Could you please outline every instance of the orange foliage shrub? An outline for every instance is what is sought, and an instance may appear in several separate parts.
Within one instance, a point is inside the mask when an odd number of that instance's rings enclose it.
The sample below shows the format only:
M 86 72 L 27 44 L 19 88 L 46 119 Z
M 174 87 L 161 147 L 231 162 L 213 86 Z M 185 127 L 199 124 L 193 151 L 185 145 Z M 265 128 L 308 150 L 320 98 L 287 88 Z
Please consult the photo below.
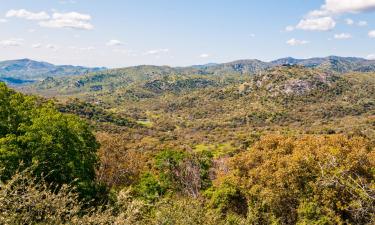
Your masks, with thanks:
M 232 172 L 230 176 L 246 195 L 249 206 L 249 218 L 254 223 L 267 224 L 273 222 L 284 224 L 342 224 L 346 223 L 355 224 L 370 224 L 374 222 L 375 204 L 375 169 L 374 148 L 369 141 L 359 137 L 348 138 L 342 135 L 318 136 L 309 135 L 300 137 L 268 136 L 263 138 L 247 151 L 235 157 L 231 163 Z
M 134 149 L 128 149 L 126 143 L 126 139 L 122 135 L 103 133 L 98 133 L 96 136 L 101 146 L 98 152 L 100 160 L 100 166 L 97 172 L 97 179 L 111 187 L 116 186 L 130 185 L 138 181 L 140 174 L 144 171 L 147 161 L 147 157 L 146 153 L 141 152 Z

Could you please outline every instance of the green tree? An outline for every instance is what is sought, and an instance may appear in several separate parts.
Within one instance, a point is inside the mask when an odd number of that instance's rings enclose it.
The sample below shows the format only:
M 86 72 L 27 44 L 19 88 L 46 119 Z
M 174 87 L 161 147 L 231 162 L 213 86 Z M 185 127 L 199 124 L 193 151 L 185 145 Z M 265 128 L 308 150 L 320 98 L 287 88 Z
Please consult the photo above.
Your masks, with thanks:
M 17 169 L 21 169 L 31 167 L 34 175 L 39 176 L 45 176 L 47 181 L 58 185 L 62 184 L 71 183 L 75 184 L 81 192 L 87 192 L 92 190 L 93 182 L 95 175 L 95 167 L 97 163 L 96 151 L 99 146 L 88 125 L 80 119 L 72 115 L 65 115 L 57 111 L 52 102 L 45 102 L 35 97 L 23 95 L 7 88 L 5 84 L 0 83 L 0 167 L 2 167 L 0 174 L 0 179 L 5 180 L 10 179 Z

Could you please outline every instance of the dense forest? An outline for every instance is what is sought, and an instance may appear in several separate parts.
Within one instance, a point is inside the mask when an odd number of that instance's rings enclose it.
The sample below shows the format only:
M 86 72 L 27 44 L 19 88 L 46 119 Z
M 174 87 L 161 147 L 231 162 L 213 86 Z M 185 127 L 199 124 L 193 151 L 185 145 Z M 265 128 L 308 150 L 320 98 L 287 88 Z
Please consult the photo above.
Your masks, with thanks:
M 291 66 L 285 59 L 271 66 L 255 63 L 256 67 L 247 67 L 240 63 L 189 68 L 142 66 L 94 72 L 72 77 L 49 77 L 30 86 L 14 90 L 0 82 L 0 224 L 204 224 L 375 224 L 375 73 L 349 63 L 344 65 L 331 60 L 314 68 L 303 61 Z

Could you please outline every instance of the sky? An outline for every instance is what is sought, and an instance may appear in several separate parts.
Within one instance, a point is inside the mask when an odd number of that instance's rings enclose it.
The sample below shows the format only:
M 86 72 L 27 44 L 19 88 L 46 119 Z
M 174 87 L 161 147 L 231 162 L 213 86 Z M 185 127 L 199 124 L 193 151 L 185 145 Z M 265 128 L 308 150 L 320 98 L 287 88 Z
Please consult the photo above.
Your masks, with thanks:
M 242 59 L 257 59 L 268 61 L 284 57 L 307 58 L 333 55 L 344 56 L 352 56 L 375 59 L 375 0 L 188 0 L 36 0 L 0 0 L 0 60 L 27 58 L 58 64 L 64 64 L 88 66 L 104 66 L 110 68 L 149 64 L 156 65 L 184 66 L 211 63 L 227 62 Z

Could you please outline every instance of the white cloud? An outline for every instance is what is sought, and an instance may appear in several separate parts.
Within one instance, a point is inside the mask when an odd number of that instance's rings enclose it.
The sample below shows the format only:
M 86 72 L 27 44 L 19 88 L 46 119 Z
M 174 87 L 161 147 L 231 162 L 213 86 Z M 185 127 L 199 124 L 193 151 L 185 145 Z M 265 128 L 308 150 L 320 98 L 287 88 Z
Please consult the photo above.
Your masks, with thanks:
M 323 10 L 326 10 L 333 13 L 356 13 L 375 10 L 375 0 L 326 0 L 326 2 L 322 7 Z
M 285 26 L 285 31 L 290 32 L 294 30 L 295 28 L 295 27 L 290 25 L 286 27 Z
M 338 14 L 351 13 L 357 13 L 375 10 L 375 0 L 325 0 L 325 4 L 323 4 L 319 10 L 315 10 L 309 13 L 310 16 L 317 17 L 332 15 Z
M 62 4 L 73 4 L 78 3 L 74 0 L 60 0 L 59 3 Z
M 92 46 L 86 47 L 81 47 L 71 46 L 70 48 L 74 50 L 81 51 L 91 51 L 96 49 L 96 48 Z
M 110 40 L 105 44 L 108 46 L 117 46 L 124 45 L 124 43 L 118 40 L 112 39 L 114 40 Z
M 89 47 L 81 48 L 81 50 L 92 51 L 90 50 L 94 50 L 97 48 L 90 46 Z
M 351 19 L 349 18 L 345 20 L 346 24 L 349 25 L 353 25 L 354 23 L 355 22 Z
M 54 28 L 67 28 L 78 29 L 87 30 L 91 30 L 95 27 L 90 23 L 91 19 L 91 16 L 87 14 L 83 14 L 75 12 L 71 12 L 67 13 L 53 13 L 52 18 L 51 20 L 47 20 L 39 22 L 39 25 L 43 27 Z
M 352 37 L 352 35 L 348 33 L 342 33 L 338 34 L 335 34 L 334 37 L 336 39 L 351 39 Z
M 319 10 L 313 10 L 312 12 L 311 10 L 308 14 L 308 17 L 312 18 L 317 17 L 324 17 L 329 16 L 329 13 L 325 12 L 327 11 Z
M 368 36 L 371 38 L 375 38 L 375 30 L 371 30 L 373 31 L 369 31 Z
M 368 24 L 367 21 L 361 20 L 363 21 L 359 21 L 355 24 L 362 27 L 365 26 L 369 25 Z M 345 21 L 347 25 L 354 25 L 355 23 L 355 21 L 351 19 L 346 19 Z
M 367 21 L 359 21 L 358 24 L 358 26 L 367 26 L 368 25 Z
M 368 25 L 367 21 L 361 20 L 363 21 L 359 21 L 355 24 L 361 27 L 366 26 Z M 355 23 L 355 21 L 351 19 L 346 19 L 345 21 L 347 25 L 354 25 Z
M 83 14 L 75 12 L 70 12 L 68 13 L 54 13 L 53 15 L 53 19 L 58 20 L 63 20 L 80 21 L 89 21 L 91 20 L 91 16 L 88 14 Z
M 35 48 L 41 48 L 42 46 L 42 44 L 38 43 L 34 44 L 30 47 Z
M 20 9 L 16 10 L 12 9 L 13 10 L 9 10 L 6 14 L 6 17 L 9 18 L 13 17 L 18 18 L 29 20 L 45 20 L 50 18 L 50 17 L 47 13 L 43 11 L 39 12 L 31 12 L 24 9 Z
M 0 21 L 0 23 L 6 23 L 8 21 L 5 19 L 1 18 Z
M 202 54 L 198 56 L 201 58 L 206 58 L 210 57 L 210 55 L 206 53 L 202 53 Z
M 304 30 L 317 31 L 326 31 L 331 30 L 336 26 L 336 22 L 330 17 L 322 17 L 318 18 L 310 18 L 302 19 L 296 27 L 296 28 Z
M 302 40 L 298 40 L 294 38 L 291 39 L 286 42 L 286 43 L 291 46 L 295 46 L 308 44 L 309 42 L 310 41 Z
M 375 54 L 369 54 L 366 58 L 369 60 L 375 60 Z
M 52 49 L 50 50 L 57 51 L 58 50 L 58 46 L 51 44 L 47 44 L 46 47 L 48 49 Z
M 23 44 L 23 39 L 15 38 L 11 38 L 13 39 L 2 40 L 0 41 L 0 45 L 3 46 L 11 46 L 15 47 L 20 46 Z
M 153 49 L 155 50 L 150 50 L 145 53 L 145 55 L 154 55 L 162 53 L 166 53 L 169 52 L 169 49 Z
M 87 14 L 83 14 L 76 12 L 61 13 L 55 12 L 52 15 L 52 19 L 50 15 L 43 11 L 35 13 L 28 11 L 24 9 L 14 10 L 12 9 L 7 12 L 5 16 L 9 18 L 12 17 L 20 18 L 28 20 L 34 20 L 39 21 L 39 25 L 43 27 L 54 28 L 67 28 L 87 30 L 91 30 L 95 27 L 90 23 L 91 19 L 91 16 Z

